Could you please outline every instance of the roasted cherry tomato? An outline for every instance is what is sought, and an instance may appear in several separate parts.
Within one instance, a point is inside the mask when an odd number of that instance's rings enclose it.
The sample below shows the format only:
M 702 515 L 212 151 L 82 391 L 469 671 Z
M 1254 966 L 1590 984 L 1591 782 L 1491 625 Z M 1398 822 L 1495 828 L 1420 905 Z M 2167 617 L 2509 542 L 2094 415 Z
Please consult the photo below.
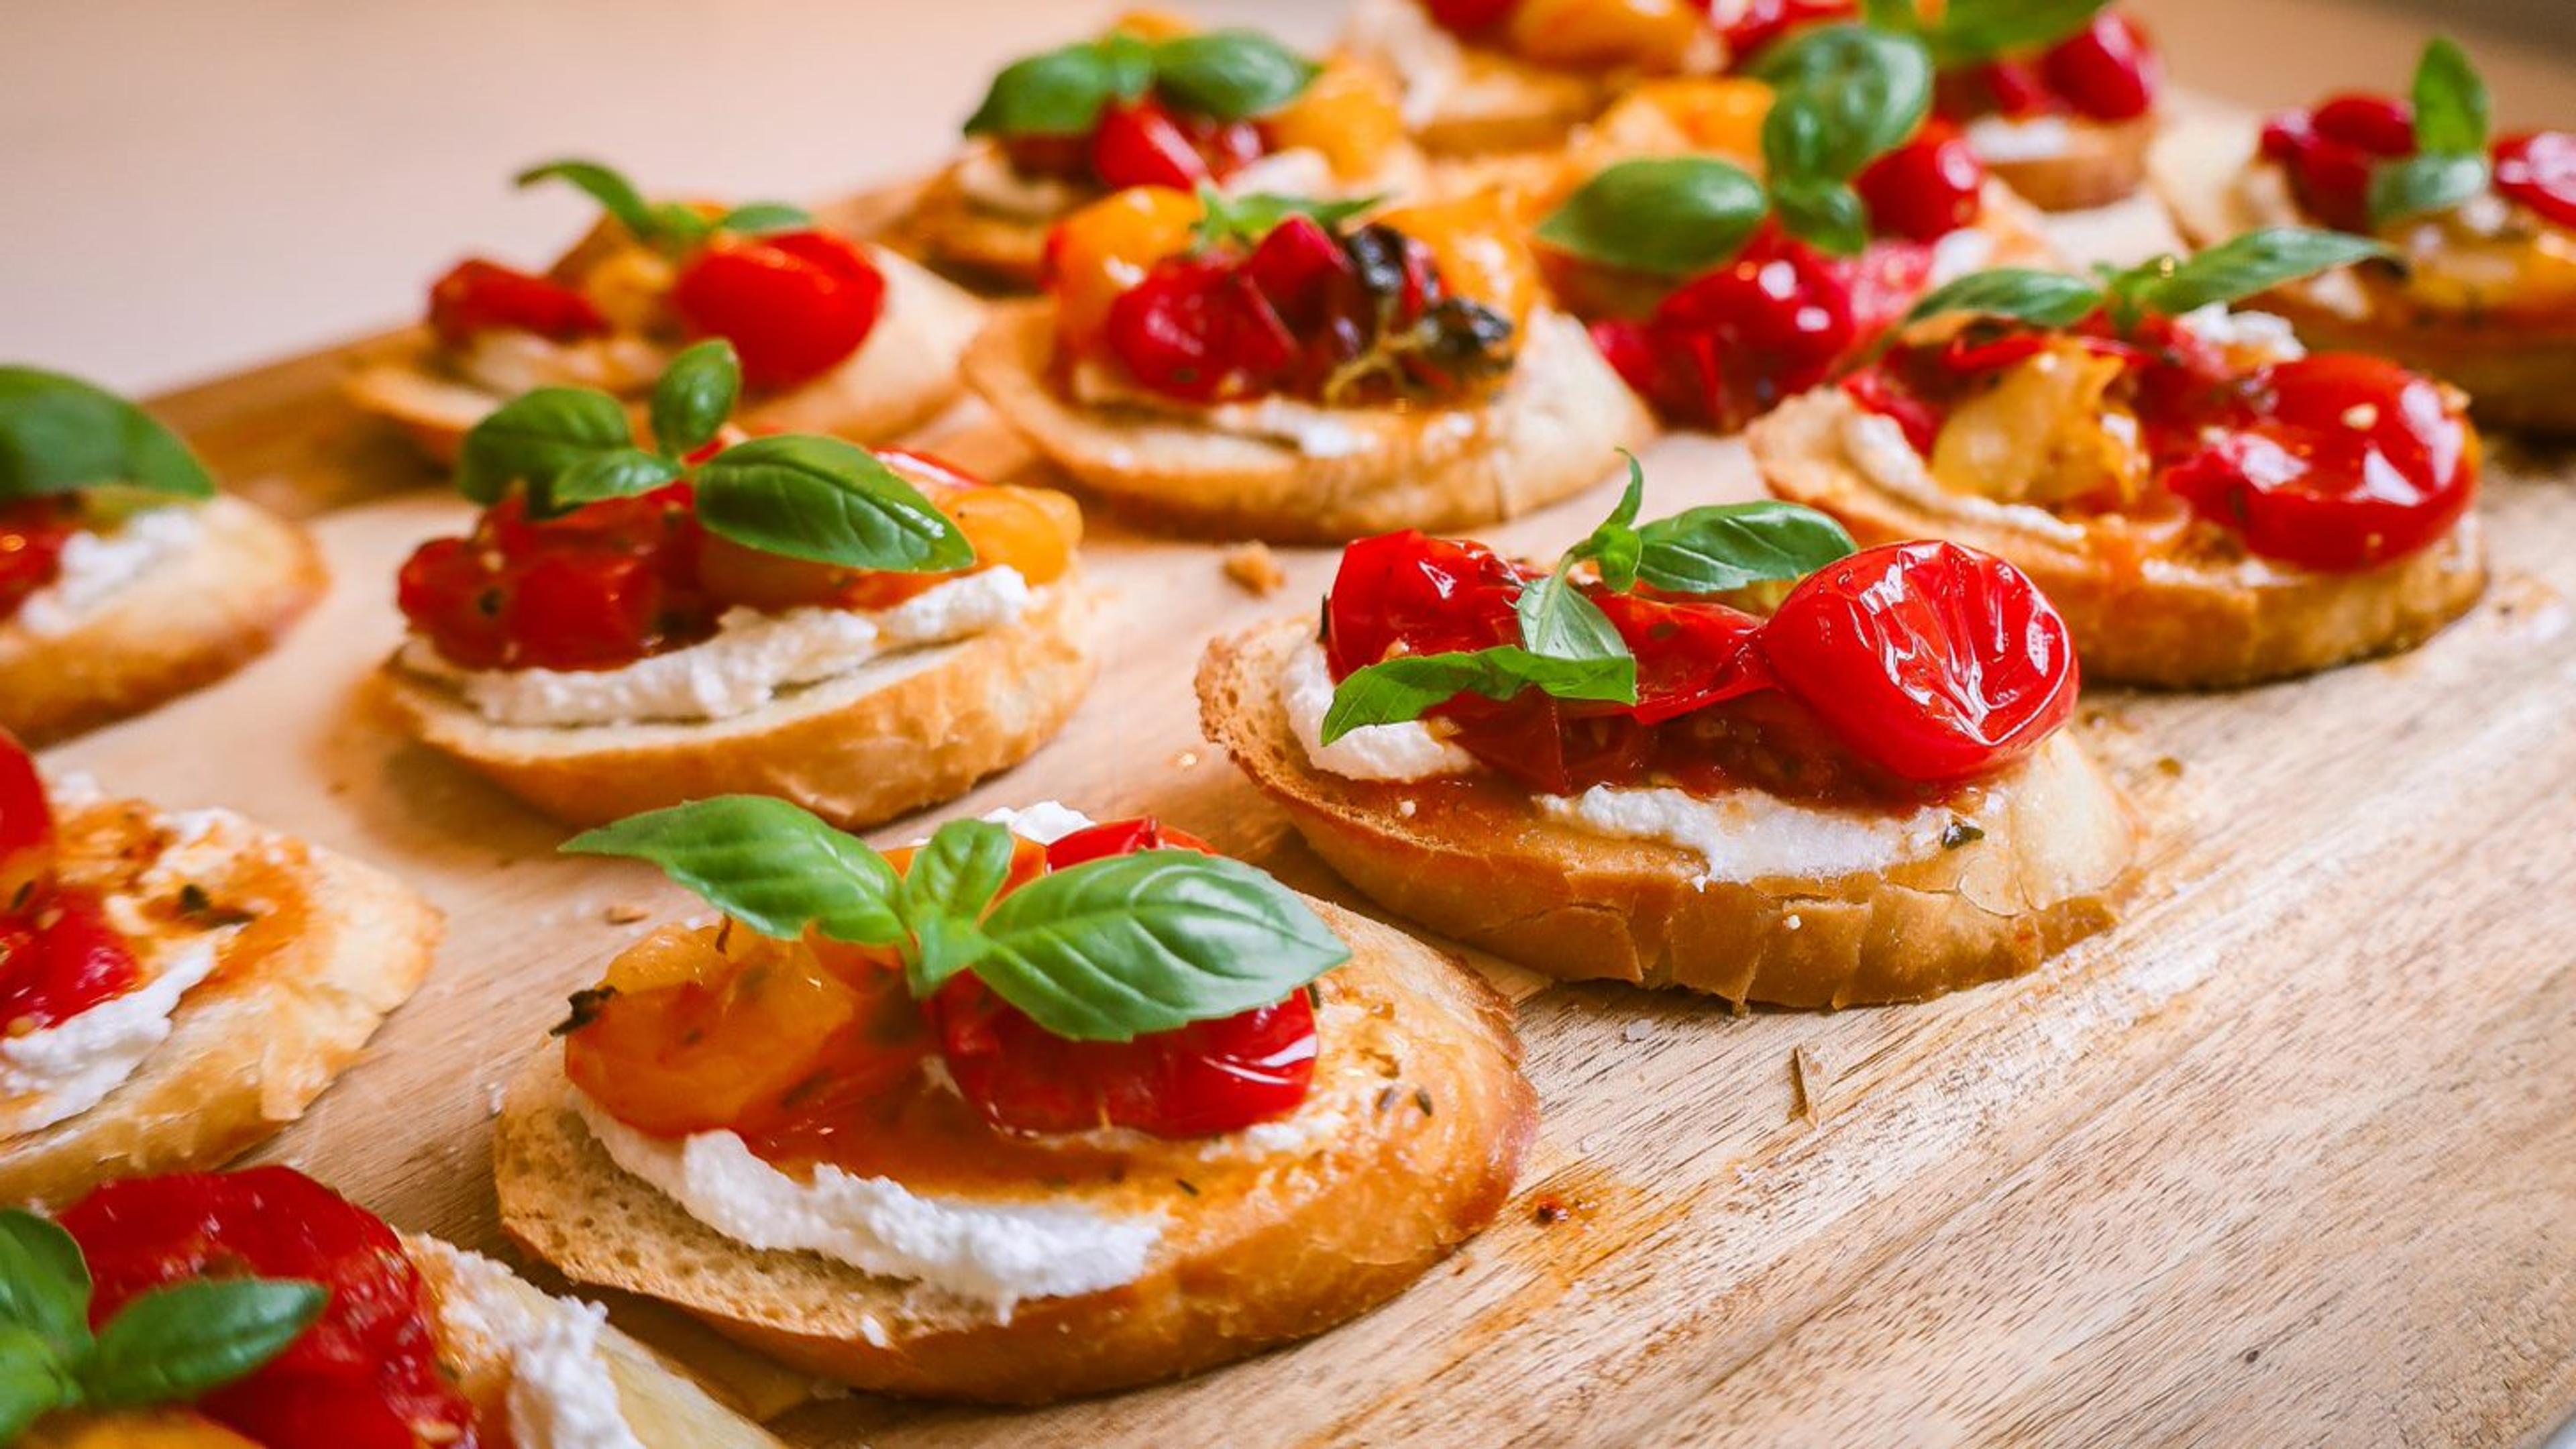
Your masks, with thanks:
M 1174 849 L 1214 855 L 1213 849 L 1197 837 L 1162 824 L 1152 816 L 1132 820 L 1095 825 L 1060 838 L 1046 848 L 1046 863 L 1051 870 L 1064 870 L 1090 861 L 1161 849 Z
M 1594 593 L 1594 599 L 1635 656 L 1638 670 L 1638 702 L 1626 712 L 1641 724 L 1654 725 L 1771 687 L 1773 681 L 1756 642 L 1763 623 L 1757 617 L 1718 603 L 1701 600 L 1666 601 L 1625 593 Z
M 442 342 L 451 347 L 462 346 L 476 334 L 490 329 L 527 331 L 560 344 L 610 331 L 607 320 L 582 292 L 545 277 L 529 274 L 477 258 L 459 264 L 433 284 L 428 320 Z
M 54 873 L 56 830 L 47 792 L 31 753 L 4 729 L 0 729 L 0 915 L 23 910 L 51 885 Z
M 1140 284 L 1119 296 L 1109 308 L 1106 337 L 1111 352 L 1136 381 L 1153 391 L 1198 403 L 1255 392 L 1298 355 L 1297 343 L 1278 314 L 1230 261 L 1214 256 L 1172 258 L 1156 265 Z
M 54 582 L 59 575 L 62 551 L 78 528 L 72 511 L 62 500 L 44 497 L 0 506 L 0 623 L 12 617 L 30 596 Z
M 2306 210 L 2337 229 L 2364 233 L 2371 226 L 2368 196 L 2372 175 L 2381 161 L 2414 154 L 2413 107 L 2404 101 L 2375 95 L 2342 94 L 2311 110 L 2296 110 L 2278 114 L 2265 123 L 2261 137 L 2261 155 L 2283 166 L 2294 196 Z
M 1757 60 L 1765 48 L 1794 31 L 1809 25 L 1855 19 L 1859 10 L 1854 0 L 1748 0 L 1736 13 L 1736 17 L 1719 28 L 1726 45 L 1729 68 L 1740 69 Z
M 2507 137 L 2494 147 L 2494 185 L 2500 194 L 2530 209 L 2557 226 L 2576 230 L 2576 133 L 2546 131 Z
M 330 1294 L 320 1318 L 277 1359 L 198 1403 L 200 1412 L 271 1449 L 470 1449 L 478 1442 L 471 1408 L 440 1370 L 423 1284 L 390 1227 L 292 1169 L 264 1167 L 226 1174 L 190 1174 L 127 1180 L 98 1188 L 63 1214 L 60 1223 L 82 1247 L 95 1287 L 90 1309 L 92 1326 L 102 1326 L 134 1299 L 153 1290 L 201 1278 L 251 1275 L 316 1283 Z
M 672 304 L 695 337 L 722 336 L 735 345 L 746 385 L 757 388 L 789 388 L 822 376 L 857 352 L 874 329 L 882 310 L 886 282 L 863 248 L 829 232 L 803 231 L 753 238 L 721 237 L 683 267 L 671 292 Z
M 1856 309 L 1851 273 L 1810 246 L 1766 227 L 1731 261 L 1672 292 L 1645 323 L 1614 319 L 1594 324 L 1592 334 L 1605 357 L 1630 385 L 1672 420 L 1733 431 L 1787 398 L 1824 383 L 1866 337 Z
M 1345 551 L 1325 605 L 1327 657 L 1336 678 L 1381 661 L 1398 650 L 1415 654 L 1471 651 L 1513 641 L 1518 636 L 1514 603 L 1528 574 L 1484 546 L 1430 537 L 1414 530 L 1355 541 Z
M 1508 19 L 1519 4 L 1519 0 L 1425 0 L 1425 7 L 1437 24 L 1456 33 L 1470 35 L 1493 28 Z
M 1959 132 L 1944 122 L 1933 122 L 1916 139 L 1878 158 L 1862 171 L 1855 184 L 1868 209 L 1873 231 L 1928 243 L 1975 222 L 1981 211 L 1986 167 Z
M 433 540 L 415 551 L 398 574 L 397 601 L 407 619 L 449 660 L 466 668 L 612 669 L 631 663 L 670 641 L 693 639 L 712 629 L 719 607 L 698 589 L 699 556 L 704 544 L 686 484 L 674 484 L 647 494 L 592 504 L 554 519 L 532 520 L 516 495 L 488 510 L 472 537 Z
M 2079 675 L 2064 621 L 2033 583 L 2010 564 L 1953 543 L 1913 543 L 1869 549 L 1817 571 L 1794 587 L 1763 631 L 1764 652 L 1783 688 L 1814 712 L 1854 752 L 1897 778 L 1931 786 L 1959 783 L 1990 773 L 2027 755 L 2069 718 Z
M 34 1031 L 57 1025 L 135 988 L 139 968 L 124 938 L 108 923 L 100 899 L 88 890 L 56 889 L 37 896 L 24 909 L 0 917 L 0 1032 Z
M 2083 30 L 2050 48 L 2041 58 L 2041 70 L 2050 89 L 2081 114 L 2106 122 L 2126 121 L 2145 115 L 2153 106 L 2161 84 L 2161 63 L 2140 26 L 2126 15 L 2105 9 L 2097 13 Z

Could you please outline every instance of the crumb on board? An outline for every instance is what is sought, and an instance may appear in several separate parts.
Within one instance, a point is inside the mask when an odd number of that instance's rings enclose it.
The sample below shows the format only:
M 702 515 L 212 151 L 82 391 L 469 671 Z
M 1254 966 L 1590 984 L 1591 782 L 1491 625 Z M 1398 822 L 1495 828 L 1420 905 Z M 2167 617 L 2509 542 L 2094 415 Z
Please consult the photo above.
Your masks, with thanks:
M 1819 1123 L 1822 1116 L 1816 1091 L 1821 1084 L 1821 1073 L 1808 1047 L 1801 1044 L 1792 1048 L 1789 1064 L 1792 1091 L 1791 1116 L 1813 1125 Z
M 631 925 L 646 920 L 650 914 L 649 908 L 639 904 L 629 902 L 610 905 L 603 913 L 604 920 L 611 925 Z
M 1252 593 L 1266 597 L 1284 587 L 1287 581 L 1286 573 L 1266 544 L 1255 541 L 1241 544 L 1228 550 L 1222 560 L 1223 571 L 1230 580 Z

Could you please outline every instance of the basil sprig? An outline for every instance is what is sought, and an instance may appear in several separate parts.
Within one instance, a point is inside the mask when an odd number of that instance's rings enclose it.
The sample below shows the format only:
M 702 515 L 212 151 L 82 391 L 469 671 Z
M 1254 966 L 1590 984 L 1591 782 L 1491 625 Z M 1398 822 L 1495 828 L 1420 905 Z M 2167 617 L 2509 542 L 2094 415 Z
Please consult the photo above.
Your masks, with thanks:
M 711 533 L 760 552 L 847 568 L 902 572 L 948 572 L 973 566 L 974 548 L 955 524 L 902 476 L 867 450 L 834 438 L 794 435 L 766 437 L 733 445 L 694 466 L 687 460 L 715 439 L 742 391 L 738 360 L 729 341 L 711 338 L 679 353 L 657 384 L 648 407 L 655 448 L 637 447 L 626 408 L 606 393 L 567 387 L 539 388 L 502 405 L 467 433 L 460 454 L 456 483 L 467 498 L 489 507 L 519 487 L 533 517 L 554 517 L 586 504 L 645 493 L 685 478 L 693 483 L 697 518 Z
M 2439 35 L 2426 44 L 2411 86 L 2417 154 L 2380 163 L 2372 170 L 2367 195 L 2368 212 L 2373 225 L 2452 208 L 2485 192 L 2490 184 L 2490 104 L 2486 86 L 2460 45 Z
M 176 435 L 135 405 L 91 384 L 66 375 L 23 366 L 0 366 L 0 502 L 68 494 L 89 487 L 118 486 L 189 498 L 211 498 L 217 490 L 209 473 Z
M 1992 269 L 1958 278 L 1922 298 L 1907 316 L 1908 323 L 1951 312 L 2015 318 L 2046 328 L 2068 327 L 2101 309 L 2124 332 L 2149 313 L 2175 317 L 2213 303 L 2231 303 L 2340 266 L 2390 255 L 2388 247 L 2372 239 L 2310 228 L 2280 227 L 2250 232 L 2185 258 L 2164 254 L 2127 269 L 2099 266 L 2091 277 L 2027 269 Z
M 1762 184 L 1739 167 L 1713 157 L 1681 156 L 1632 160 L 1610 166 L 1588 180 L 1537 227 L 1538 241 L 1577 260 L 1656 277 L 1683 278 L 1711 268 L 1733 256 L 1769 213 L 1770 199 Z
M 1632 454 L 1628 484 L 1609 518 L 1563 555 L 1551 573 L 1525 587 L 1514 605 L 1521 643 L 1477 650 L 1399 656 L 1355 670 L 1339 684 L 1320 730 L 1327 745 L 1356 729 L 1414 719 L 1469 692 L 1503 702 L 1531 688 L 1562 700 L 1632 704 L 1638 700 L 1636 658 L 1601 609 L 1574 583 L 1573 569 L 1589 562 L 1604 590 L 1623 594 L 1641 583 L 1667 593 L 1705 597 L 1762 582 L 1794 580 L 1853 552 L 1855 542 L 1839 524 L 1812 509 L 1777 501 L 1699 507 L 1639 526 L 1645 477 Z
M 641 242 L 673 253 L 689 251 L 720 231 L 741 235 L 759 235 L 808 229 L 815 225 L 811 214 L 798 207 L 778 202 L 751 202 L 711 218 L 692 205 L 676 202 L 649 202 L 626 176 L 601 163 L 567 158 L 532 167 L 515 176 L 515 185 L 524 188 L 550 181 L 565 181 L 588 195 Z
M 87 1324 L 93 1285 L 76 1241 L 59 1225 L 21 1209 L 0 1210 L 0 1442 L 12 1442 L 46 1413 L 78 1409 L 123 1409 L 190 1401 L 254 1372 L 286 1350 L 321 1315 L 330 1295 L 311 1282 L 249 1278 L 212 1278 L 179 1283 L 139 1295 L 94 1335 Z
M 799 808 L 773 799 L 735 796 L 653 811 L 582 835 L 562 846 L 565 852 L 642 858 L 763 935 L 792 939 L 809 929 L 839 942 L 899 951 L 914 995 L 926 996 L 966 972 L 1052 1034 L 1072 1040 L 1119 1041 L 1231 1016 L 1277 1001 L 1349 959 L 1350 951 L 1296 894 L 1248 864 L 1189 851 L 1156 850 L 1084 863 L 1001 894 L 1016 845 L 1009 831 L 990 822 L 954 821 L 942 826 L 901 875 L 877 852 Z
M 1193 229 L 1193 246 L 1203 248 L 1229 244 L 1254 246 L 1290 217 L 1308 217 L 1330 233 L 1344 223 L 1377 207 L 1385 200 L 1380 196 L 1341 200 L 1318 199 L 1261 193 L 1232 197 L 1204 183 L 1198 190 L 1203 215 Z
M 1260 32 L 1237 27 L 1149 42 L 1125 33 L 1073 44 L 1021 59 L 1003 70 L 964 127 L 966 134 L 1008 137 L 1080 137 L 1094 130 L 1107 106 L 1133 104 L 1156 91 L 1182 110 L 1228 123 L 1272 114 L 1302 95 L 1321 67 Z

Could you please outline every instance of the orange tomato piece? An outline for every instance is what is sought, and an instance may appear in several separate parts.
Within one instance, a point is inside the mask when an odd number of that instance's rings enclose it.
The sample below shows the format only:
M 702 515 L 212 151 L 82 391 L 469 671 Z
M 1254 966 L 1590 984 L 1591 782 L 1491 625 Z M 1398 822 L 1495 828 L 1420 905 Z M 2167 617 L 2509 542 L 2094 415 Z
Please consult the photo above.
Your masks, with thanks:
M 1508 22 L 1507 41 L 1513 51 L 1541 64 L 1580 68 L 1634 67 L 1652 71 L 1677 70 L 1711 27 L 1707 16 L 1686 0 L 1523 0 Z
M 1398 95 L 1392 84 L 1376 69 L 1338 57 L 1328 63 L 1296 100 L 1265 121 L 1274 150 L 1310 149 L 1323 156 L 1338 178 L 1351 179 L 1373 174 L 1405 140 L 1406 129 Z
M 1058 327 L 1061 344 L 1077 353 L 1092 351 L 1099 341 L 1112 305 L 1120 295 L 1140 283 L 1156 262 L 1187 249 L 1203 211 L 1195 197 L 1169 188 L 1139 187 L 1121 191 L 1081 209 L 1058 225 L 1047 246 L 1047 286 L 1059 303 Z
M 1487 305 L 1511 320 L 1516 328 L 1525 328 L 1539 293 L 1536 264 L 1516 224 L 1512 203 L 1504 190 L 1492 189 L 1457 199 L 1394 209 L 1376 220 L 1424 244 L 1432 252 L 1450 292 Z

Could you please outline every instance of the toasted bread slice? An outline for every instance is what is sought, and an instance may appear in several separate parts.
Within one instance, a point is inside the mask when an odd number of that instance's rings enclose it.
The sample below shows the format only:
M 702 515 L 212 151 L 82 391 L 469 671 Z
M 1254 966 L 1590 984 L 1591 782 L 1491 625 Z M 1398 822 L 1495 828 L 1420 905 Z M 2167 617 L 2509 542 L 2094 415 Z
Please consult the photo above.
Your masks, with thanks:
M 1616 465 L 1616 449 L 1640 447 L 1654 427 L 1644 407 L 1595 351 L 1579 322 L 1544 308 L 1534 314 L 1514 374 L 1497 395 L 1475 408 L 1422 411 L 1289 405 L 1306 431 L 1303 444 L 1266 404 L 1238 404 L 1241 427 L 1219 427 L 1216 410 L 1172 411 L 1143 406 L 1092 406 L 1065 399 L 1055 385 L 1055 325 L 1048 303 L 1003 305 L 966 355 L 967 379 L 1003 417 L 1082 486 L 1118 508 L 1154 524 L 1197 534 L 1292 543 L 1336 542 L 1402 528 L 1465 529 L 1532 511 L 1604 480 Z
M 1865 545 L 1930 537 L 1948 537 L 2007 559 L 2031 577 L 2065 617 L 2088 679 L 2172 688 L 2221 688 L 2296 675 L 2413 647 L 2468 610 L 2483 593 L 2488 577 L 2480 523 L 2472 511 L 2433 547 L 2360 573 L 2319 573 L 2235 553 L 2224 556 L 2158 553 L 2115 524 L 2073 526 L 2039 509 L 1948 498 L 1927 482 L 1921 491 L 1891 491 L 1854 461 L 1844 431 L 1857 406 L 1837 388 L 1798 397 L 1753 426 L 1748 444 L 1772 492 L 1836 516 Z
M 183 550 L 156 563 L 56 631 L 38 632 L 22 618 L 0 622 L 0 725 L 34 747 L 147 710 L 222 678 L 268 650 L 323 593 L 328 580 L 318 552 L 302 530 L 238 498 L 222 497 L 197 507 L 199 536 Z
M 708 1227 L 614 1163 L 572 1107 L 559 1049 L 547 1049 L 514 1081 L 495 1133 L 495 1168 L 505 1232 L 573 1278 L 664 1299 L 794 1366 L 875 1392 L 1029 1404 L 1178 1377 L 1323 1331 L 1394 1295 L 1488 1223 L 1502 1207 L 1535 1124 L 1535 1093 L 1517 1069 L 1521 1051 L 1500 996 L 1454 960 L 1392 929 L 1325 903 L 1313 905 L 1355 955 L 1321 983 L 1323 1038 L 1311 1097 L 1285 1125 L 1310 1124 L 1300 1141 L 1268 1151 L 1210 1160 L 1187 1181 L 1150 1180 L 1063 1190 L 1041 1200 L 1161 1215 L 1166 1225 L 1139 1281 L 1090 1294 L 1021 1300 L 1011 1313 L 858 1271 L 814 1254 L 754 1251 Z
M 1983 834 L 1879 870 L 1826 878 L 1782 874 L 1747 881 L 1705 880 L 1700 856 L 1669 844 L 1609 837 L 1545 818 L 1517 788 L 1500 781 L 1387 783 L 1354 780 L 1315 769 L 1288 722 L 1280 685 L 1291 655 L 1312 636 L 1308 622 L 1286 621 L 1212 644 L 1198 675 L 1203 728 L 1288 815 L 1309 844 L 1347 879 L 1398 915 L 1552 976 L 1680 987 L 1743 1002 L 1821 1008 L 1919 999 L 2029 971 L 2051 954 L 2108 926 L 2137 849 L 2138 826 L 2130 807 L 2074 740 L 2061 736 L 1992 783 L 1981 811 Z
M 2470 394 L 2472 415 L 2487 426 L 2555 436 L 2576 435 L 2576 332 L 2576 308 L 2549 317 L 2433 307 L 2393 283 L 2366 283 L 2353 268 L 2274 289 L 2239 305 L 2283 315 L 2312 349 L 2378 354 L 2451 382 Z M 2171 129 L 2152 149 L 2151 179 L 2185 241 L 2202 248 L 2264 226 L 2301 223 L 2298 213 L 2262 181 L 2256 134 L 2243 124 L 2199 118 Z
M 970 280 L 987 281 L 1012 290 L 1033 290 L 1039 282 L 1047 240 L 1055 219 L 1007 215 L 976 204 L 966 188 L 959 165 L 950 165 L 927 182 L 911 208 L 896 225 L 901 239 L 934 265 L 967 273 Z
M 445 687 L 389 662 L 379 675 L 384 694 L 418 737 L 559 820 L 578 825 L 604 824 L 642 811 L 729 793 L 766 794 L 794 801 L 846 829 L 862 828 L 962 794 L 977 781 L 1026 759 L 1062 727 L 1098 672 L 1093 598 L 1076 572 L 1040 591 L 1017 621 L 958 640 L 884 655 L 847 674 L 787 692 L 759 710 L 719 721 L 550 727 L 494 725 Z
M 1988 170 L 2014 192 L 2042 210 L 2052 212 L 2083 210 L 2114 204 L 2135 194 L 2146 181 L 2149 155 L 2158 131 L 2158 118 L 2152 114 L 2118 122 L 2104 122 L 2081 118 L 2067 119 L 2067 147 L 2057 155 L 2009 160 L 1986 158 Z
M 747 397 L 735 420 L 750 433 L 825 433 L 864 443 L 891 442 L 931 422 L 961 396 L 955 362 L 982 323 L 982 304 L 950 282 L 880 245 L 869 249 L 886 282 L 883 314 L 857 353 L 833 371 L 801 387 Z M 509 398 L 445 367 L 435 341 L 424 328 L 416 328 L 377 351 L 348 377 L 343 390 L 355 406 L 400 426 L 434 461 L 452 465 L 467 431 Z
M 358 1055 L 377 1027 L 425 979 L 444 925 L 437 909 L 386 874 L 222 813 L 163 818 L 138 801 L 67 804 L 58 818 L 62 874 L 72 884 L 131 898 L 152 922 L 155 938 L 204 938 L 215 949 L 213 972 L 177 1001 L 168 1033 L 102 1101 L 52 1125 L 0 1139 L 0 1201 L 66 1202 L 104 1180 L 152 1173 L 211 1169 L 268 1139 L 297 1118 Z

